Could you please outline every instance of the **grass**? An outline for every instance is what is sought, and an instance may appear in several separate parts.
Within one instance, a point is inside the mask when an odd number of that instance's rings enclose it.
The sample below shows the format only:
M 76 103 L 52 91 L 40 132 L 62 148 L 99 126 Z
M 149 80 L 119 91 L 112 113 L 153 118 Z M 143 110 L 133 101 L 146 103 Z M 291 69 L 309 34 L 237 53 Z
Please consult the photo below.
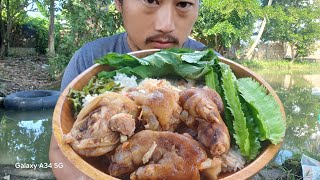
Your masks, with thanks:
M 281 165 L 275 165 L 285 173 L 286 177 L 285 179 L 303 179 L 302 169 L 301 162 L 301 156 L 303 155 L 297 154 L 292 157 L 293 158 L 288 159 Z
M 285 160 L 283 164 L 279 165 L 274 162 L 269 163 L 265 168 L 268 169 L 277 169 L 281 170 L 284 174 L 284 178 L 280 178 L 282 179 L 299 180 L 303 179 L 303 175 L 301 161 L 302 154 L 294 154 L 292 157 Z M 312 153 L 304 152 L 304 154 L 314 159 L 318 160 L 320 159 L 320 155 L 312 155 Z
M 296 61 L 293 63 L 290 61 L 284 60 L 279 59 L 281 60 L 251 60 L 240 62 L 241 64 L 249 68 L 258 69 L 264 69 L 268 70 L 273 69 L 273 70 L 290 71 L 298 71 L 307 69 L 311 71 L 309 72 L 319 72 L 320 70 L 320 63 L 318 62 L 300 61 Z

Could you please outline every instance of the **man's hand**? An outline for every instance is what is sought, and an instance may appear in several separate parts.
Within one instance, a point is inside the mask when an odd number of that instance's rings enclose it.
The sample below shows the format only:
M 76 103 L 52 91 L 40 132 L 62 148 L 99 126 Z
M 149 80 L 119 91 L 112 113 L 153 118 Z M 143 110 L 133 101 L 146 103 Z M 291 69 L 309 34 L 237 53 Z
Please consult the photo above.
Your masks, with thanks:
M 54 164 L 59 164 L 59 162 L 61 166 L 58 168 L 56 168 L 52 167 L 52 170 L 55 176 L 58 180 L 61 179 L 82 179 L 80 180 L 90 179 L 89 177 L 84 174 L 73 165 L 62 153 L 58 145 L 54 136 L 55 135 L 52 135 L 51 140 L 49 152 L 49 158 L 51 163 Z

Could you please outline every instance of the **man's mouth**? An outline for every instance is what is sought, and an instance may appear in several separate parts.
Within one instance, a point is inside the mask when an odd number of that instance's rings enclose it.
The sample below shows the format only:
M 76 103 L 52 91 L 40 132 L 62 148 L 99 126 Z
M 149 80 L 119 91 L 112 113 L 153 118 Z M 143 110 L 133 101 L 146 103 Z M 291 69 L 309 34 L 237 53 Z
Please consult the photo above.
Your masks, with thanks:
M 151 44 L 152 47 L 157 49 L 161 49 L 170 48 L 174 46 L 175 44 L 174 42 L 170 41 L 154 40 L 156 41 L 152 41 Z
M 145 43 L 151 45 L 152 48 L 161 49 L 171 48 L 178 45 L 179 43 L 178 39 L 176 37 L 169 35 L 155 35 L 157 36 L 152 36 L 146 39 Z

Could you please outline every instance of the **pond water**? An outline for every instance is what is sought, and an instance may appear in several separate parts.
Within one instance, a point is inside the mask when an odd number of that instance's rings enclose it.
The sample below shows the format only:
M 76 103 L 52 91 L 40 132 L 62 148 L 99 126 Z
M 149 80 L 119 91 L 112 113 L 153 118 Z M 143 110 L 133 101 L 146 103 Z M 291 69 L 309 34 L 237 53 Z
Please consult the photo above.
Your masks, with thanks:
M 320 151 L 320 75 L 320 71 L 316 72 L 301 72 L 281 73 L 281 71 L 276 71 L 268 72 L 264 70 L 252 69 L 269 83 L 277 93 L 283 103 L 286 113 L 286 119 L 287 127 L 286 138 L 279 154 L 275 161 L 278 162 L 283 162 L 284 159 L 296 153 L 309 152 L 317 156 Z M 12 165 L 18 162 L 23 163 L 44 163 L 49 162 L 48 156 L 48 152 L 52 130 L 51 127 L 53 110 L 16 112 L 0 109 L 0 164 Z
M 39 111 L 24 111 L 16 112 L 18 111 L 0 109 L 0 164 L 10 165 L 14 165 L 16 163 L 28 163 L 32 164 L 47 163 L 49 162 L 48 153 L 51 135 L 52 133 L 52 119 L 53 111 L 52 109 Z
M 320 70 L 313 72 L 294 71 L 289 73 L 285 73 L 277 70 L 269 71 L 251 69 L 258 74 L 271 85 L 278 95 L 282 102 L 286 113 L 286 118 L 287 128 L 284 143 L 278 156 L 276 162 L 280 163 L 287 158 L 297 153 L 308 153 L 316 157 L 320 158 Z

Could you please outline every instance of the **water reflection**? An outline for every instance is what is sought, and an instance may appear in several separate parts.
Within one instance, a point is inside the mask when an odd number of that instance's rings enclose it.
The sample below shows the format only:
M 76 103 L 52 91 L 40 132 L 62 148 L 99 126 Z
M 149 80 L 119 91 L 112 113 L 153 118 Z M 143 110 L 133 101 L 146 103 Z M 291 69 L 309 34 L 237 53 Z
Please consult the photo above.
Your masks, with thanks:
M 53 110 L 35 111 L 27 111 L 23 112 L 11 111 L 0 110 L 0 152 L 0 164 L 14 164 L 18 162 L 23 163 L 45 163 L 49 162 L 48 152 L 52 130 L 51 131 L 52 118 Z
M 320 151 L 320 124 L 317 119 L 320 118 L 320 90 L 320 74 L 309 74 L 305 72 L 296 72 L 289 74 L 283 74 L 280 72 L 265 72 L 257 70 L 253 70 L 268 82 L 274 89 L 277 93 L 283 104 L 285 109 L 286 115 L 287 128 L 286 135 L 282 149 L 283 152 L 303 153 L 308 152 L 313 155 L 317 156 Z

